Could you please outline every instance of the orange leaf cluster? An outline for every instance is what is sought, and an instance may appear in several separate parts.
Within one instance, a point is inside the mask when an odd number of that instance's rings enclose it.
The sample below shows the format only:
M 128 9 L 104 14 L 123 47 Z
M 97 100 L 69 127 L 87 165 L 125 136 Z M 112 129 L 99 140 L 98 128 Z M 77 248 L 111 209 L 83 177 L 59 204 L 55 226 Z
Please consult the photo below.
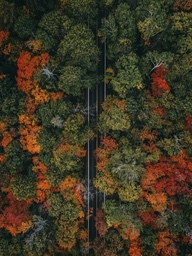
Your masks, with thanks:
M 128 251 L 130 256 L 142 256 L 142 251 L 140 245 L 139 239 L 134 239 L 136 240 L 132 240 L 130 243 L 129 249 Z
M 6 131 L 4 132 L 3 133 L 3 137 L 1 143 L 2 147 L 5 148 L 7 147 L 12 140 L 12 136 L 10 132 Z
M 101 142 L 101 143 L 105 149 L 110 150 L 108 151 L 112 151 L 112 150 L 117 148 L 118 146 L 115 140 L 116 139 L 114 139 L 110 137 L 104 137 Z
M 170 256 L 176 256 L 178 254 L 177 250 L 173 241 L 174 236 L 167 230 L 166 230 L 158 233 L 158 243 L 157 243 L 155 248 L 158 254 L 158 255 L 163 256 L 169 255 Z
M 88 239 L 88 232 L 85 230 L 81 230 L 79 236 L 80 240 L 85 241 Z
M 4 155 L 0 155 L 0 164 L 5 162 L 6 158 L 6 156 Z
M 5 40 L 6 41 L 8 38 L 10 34 L 10 32 L 6 31 L 0 31 L 0 48 L 3 44 Z
M 28 52 L 21 52 L 19 57 L 17 61 L 17 65 L 18 67 L 16 80 L 17 82 L 18 88 L 27 95 L 25 106 L 27 113 L 32 114 L 33 114 L 37 106 L 41 104 L 46 103 L 50 100 L 57 100 L 63 97 L 63 93 L 61 92 L 49 92 L 45 90 L 40 88 L 39 82 L 36 80 L 34 76 L 36 72 L 44 67 L 48 62 L 50 58 L 49 54 L 47 53 L 42 53 L 41 55 L 35 56 Z
M 165 68 L 161 65 L 155 69 L 151 75 L 152 82 L 151 85 L 152 89 L 152 93 L 154 97 L 158 96 L 161 92 L 169 92 L 171 88 L 170 87 L 165 78 L 166 73 Z
M 140 138 L 142 142 L 142 147 L 143 145 L 144 150 L 151 153 L 156 147 L 156 142 L 155 144 L 156 137 L 157 136 L 153 133 L 149 131 L 145 128 L 140 134 Z
M 6 124 L 4 122 L 0 121 L 0 133 L 4 132 L 6 128 Z
M 61 182 L 59 186 L 61 192 L 65 191 L 66 190 L 74 190 L 74 192 L 79 182 L 76 178 L 69 176 L 65 178 L 64 181 Z
M 163 211 L 166 206 L 167 197 L 171 197 L 177 195 L 184 195 L 188 197 L 192 197 L 192 190 L 190 184 L 192 181 L 192 159 L 187 156 L 185 152 L 181 151 L 178 155 L 170 158 L 162 157 L 159 162 L 154 164 L 148 163 L 146 166 L 146 172 L 143 178 L 142 177 L 141 185 L 143 189 L 144 193 L 144 197 L 150 202 L 154 210 Z
M 97 165 L 96 163 L 97 170 L 101 171 L 105 171 L 106 169 L 107 164 L 109 163 L 109 158 L 108 160 L 109 153 L 106 149 L 100 148 L 99 147 L 96 149 L 96 153 Z
M 162 212 L 166 209 L 167 203 L 167 197 L 165 193 L 156 193 L 150 194 L 144 193 L 144 195 L 147 200 L 152 206 L 153 210 L 158 212 Z
M 61 99 L 64 95 L 64 93 L 62 92 L 50 92 L 49 95 L 51 100 L 55 101 Z
M 186 1 L 180 0 L 175 0 L 173 8 L 175 11 L 181 10 L 188 11 L 192 10 L 192 0 L 184 0 Z
M 84 204 L 84 203 L 82 195 L 85 190 L 84 186 L 81 183 L 80 185 L 80 181 L 74 177 L 69 176 L 65 178 L 64 181 L 61 182 L 59 186 L 59 190 L 61 191 L 63 195 L 66 200 L 75 200 L 78 205 L 79 203 L 82 207 Z
M 41 68 L 46 65 L 49 59 L 49 57 L 48 53 L 42 53 L 41 55 L 37 56 L 33 56 L 28 52 L 21 52 L 19 57 L 17 61 L 18 70 L 16 79 L 18 87 L 20 90 L 27 94 L 33 89 L 33 83 L 32 79 L 35 72 L 40 68 Z
M 126 110 L 125 109 L 127 105 L 126 106 L 126 102 L 125 100 L 121 100 L 116 98 L 112 96 L 108 96 L 107 98 L 102 105 L 104 111 L 108 112 L 109 110 L 110 112 L 111 107 L 117 106 L 116 107 L 122 110 Z
M 155 108 L 154 107 L 153 112 L 161 117 L 164 117 L 165 113 L 165 112 L 164 108 L 160 107 L 156 107 L 158 108 Z
M 186 116 L 185 121 L 185 126 L 187 129 L 192 130 L 192 116 L 191 115 L 187 115 L 189 116 Z
M 26 44 L 28 48 L 34 52 L 34 53 L 39 51 L 41 49 L 42 45 L 42 44 L 41 40 L 36 40 L 38 39 L 34 40 L 29 40 Z
M 130 227 L 124 232 L 123 237 L 124 239 L 128 239 L 130 240 L 130 244 L 129 247 L 128 252 L 130 256 L 142 256 L 142 249 L 140 245 L 140 234 L 139 230 L 136 229 L 132 227 Z
M 105 136 L 101 141 L 101 147 L 99 147 L 97 148 L 95 154 L 96 152 L 96 157 L 97 161 L 95 162 L 97 162 L 96 166 L 99 171 L 106 171 L 106 167 L 109 161 L 109 156 L 112 150 L 116 149 L 118 146 L 118 145 L 114 139 L 108 136 Z
M 44 174 L 47 170 L 47 166 L 46 166 L 40 161 L 38 156 L 33 156 L 32 161 L 33 161 L 33 165 L 32 169 L 36 174 L 37 172 L 38 183 L 37 181 L 36 198 L 35 202 L 40 203 L 45 202 L 48 193 L 51 189 L 52 188 L 50 183 L 47 181 L 45 176 L 44 175 Z
M 33 171 L 36 172 L 42 172 L 43 173 L 47 171 L 47 167 L 41 162 L 37 156 L 35 156 L 32 158 L 34 166 L 32 168 Z
M 30 93 L 30 95 L 34 97 L 34 102 L 36 106 L 37 106 L 43 103 L 47 103 L 50 99 L 49 94 L 46 90 L 40 88 L 38 82 L 36 81 L 33 82 L 33 87 Z
M 82 158 L 80 157 L 85 157 L 86 155 L 86 150 L 82 148 L 78 145 L 72 145 L 68 143 L 63 143 L 61 144 L 60 144 L 58 148 L 55 151 L 56 154 L 63 154 L 61 153 L 70 154 L 74 154 L 76 156 Z
M 19 118 L 20 128 L 19 126 L 20 141 L 22 145 L 24 150 L 26 150 L 32 154 L 40 153 L 41 149 L 40 145 L 39 145 L 37 140 L 41 127 L 36 124 L 36 120 L 34 115 L 29 115 L 22 114 L 18 116 L 20 117 Z
M 50 192 L 51 188 L 52 188 L 50 183 L 46 180 L 45 176 L 40 172 L 38 175 L 38 179 L 36 193 L 36 197 L 35 202 L 37 203 L 41 203 L 45 202 L 46 199 L 49 192 Z

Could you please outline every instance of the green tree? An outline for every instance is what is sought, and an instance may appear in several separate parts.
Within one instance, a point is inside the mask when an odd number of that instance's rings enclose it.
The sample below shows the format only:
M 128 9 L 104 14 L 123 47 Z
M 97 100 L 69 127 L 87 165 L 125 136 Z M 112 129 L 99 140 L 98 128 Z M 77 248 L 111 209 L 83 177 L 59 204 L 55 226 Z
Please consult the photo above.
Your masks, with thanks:
M 141 1 L 139 5 L 136 10 L 138 22 L 137 21 L 137 26 L 145 45 L 149 45 L 152 38 L 167 29 L 169 24 L 167 16 L 169 16 L 168 15 L 167 11 L 164 5 L 164 1 L 162 1 L 154 2 L 150 0 L 148 1 Z
M 13 193 L 17 200 L 21 200 L 32 199 L 35 197 L 36 191 L 36 179 L 34 174 L 32 172 L 31 174 L 25 175 L 18 175 L 13 178 L 11 182 L 11 188 Z
M 118 57 L 129 54 L 129 53 L 132 49 L 135 43 L 136 39 L 136 25 L 134 17 L 134 14 L 131 12 L 130 7 L 127 3 L 121 3 L 113 11 L 109 13 L 108 17 L 103 19 L 102 22 L 101 31 L 100 29 L 101 36 L 103 41 L 106 41 L 107 47 L 107 57 L 109 60 L 113 60 Z
M 37 24 L 36 20 L 35 20 L 29 16 L 23 15 L 18 17 L 14 25 L 14 32 L 22 39 L 26 39 L 28 38 L 35 32 Z
M 64 122 L 63 135 L 63 137 L 68 143 L 73 144 L 85 145 L 87 143 L 88 139 L 90 139 L 94 136 L 93 132 L 86 124 L 86 119 L 84 115 L 80 113 L 70 115 Z
M 132 53 L 131 52 L 128 56 L 124 56 L 118 59 L 115 65 L 116 70 L 117 70 L 115 75 L 111 78 L 110 83 L 112 86 L 114 91 L 118 93 L 120 97 L 126 98 L 126 96 L 130 93 L 130 89 L 134 88 L 138 89 L 142 89 L 143 87 L 143 82 L 141 74 L 138 67 L 139 63 L 139 60 L 136 54 Z
M 86 70 L 81 68 L 82 67 L 74 66 L 65 66 L 60 72 L 58 87 L 61 90 L 65 93 L 69 95 L 76 96 L 81 94 L 83 89 L 90 88 L 95 84 L 96 84 L 96 78 L 87 73 L 86 74 Z
M 99 128 L 100 132 L 105 133 L 111 131 L 127 131 L 130 127 L 131 123 L 130 122 L 130 118 L 127 112 L 126 107 L 126 103 L 123 101 L 111 96 L 108 96 L 105 101 L 102 105 L 104 111 L 100 114 L 99 121 Z
M 93 34 L 91 30 L 89 29 L 84 25 L 76 25 L 71 28 L 71 29 L 66 35 L 64 39 L 60 43 L 57 53 L 60 60 L 66 64 L 74 66 L 79 66 L 84 69 L 88 71 L 96 71 L 97 67 L 98 60 L 98 49 L 94 40 Z

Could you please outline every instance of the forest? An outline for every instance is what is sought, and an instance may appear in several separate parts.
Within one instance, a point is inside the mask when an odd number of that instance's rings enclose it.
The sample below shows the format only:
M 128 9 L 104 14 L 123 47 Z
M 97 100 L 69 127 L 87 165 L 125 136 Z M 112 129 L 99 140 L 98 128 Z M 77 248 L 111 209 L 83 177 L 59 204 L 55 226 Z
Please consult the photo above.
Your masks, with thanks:
M 0 0 L 0 243 L 0 256 L 138 256 L 192 256 L 192 0 L 22 0 Z

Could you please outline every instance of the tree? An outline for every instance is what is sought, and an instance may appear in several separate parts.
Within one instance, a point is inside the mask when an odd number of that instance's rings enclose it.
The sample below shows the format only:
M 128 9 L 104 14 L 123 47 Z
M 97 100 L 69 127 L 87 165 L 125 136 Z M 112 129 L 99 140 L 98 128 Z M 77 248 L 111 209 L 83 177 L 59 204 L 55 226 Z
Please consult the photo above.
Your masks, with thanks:
M 145 46 L 149 46 L 151 42 L 150 42 L 152 38 L 161 33 L 168 27 L 168 23 L 167 14 L 166 10 L 164 6 L 164 1 L 154 3 L 151 0 L 146 2 L 142 1 L 140 3 L 136 10 L 138 19 L 137 26 L 143 40 Z
M 63 139 L 67 141 L 68 143 L 72 144 L 76 144 L 85 145 L 87 142 L 89 138 L 90 140 L 93 136 L 94 135 L 92 130 L 88 127 L 84 124 L 86 124 L 86 120 L 84 115 L 80 113 L 74 113 L 76 114 L 71 114 L 64 122 L 63 135 Z
M 31 203 L 30 201 L 19 201 L 13 196 L 12 192 L 8 192 L 5 198 L 4 197 L 2 212 L 0 215 L 0 227 L 6 229 L 14 236 L 19 233 L 25 233 L 31 226 L 31 218 L 28 209 Z
M 77 0 L 60 0 L 60 4 L 63 9 L 66 10 L 67 14 L 71 17 L 72 17 L 79 22 L 81 22 L 85 23 L 85 21 L 92 25 L 93 23 L 93 21 L 97 13 L 97 4 L 95 0 L 83 0 L 80 2 Z
M 32 199 L 35 197 L 36 189 L 36 182 L 35 175 L 31 174 L 21 176 L 17 175 L 16 178 L 15 176 L 11 182 L 11 189 L 13 193 L 13 194 L 17 200 L 23 200 Z
M 127 114 L 126 104 L 125 100 L 120 100 L 117 98 L 113 96 L 108 96 L 102 105 L 103 110 L 104 110 L 101 114 L 99 120 L 99 130 L 103 133 L 105 133 L 111 131 L 125 131 L 129 129 L 131 124 L 130 123 L 130 119 L 128 113 Z
M 96 71 L 97 67 L 98 59 L 98 49 L 94 41 L 93 35 L 90 29 L 88 29 L 84 24 L 83 26 L 79 25 L 74 25 L 69 31 L 66 35 L 64 40 L 61 41 L 57 52 L 59 59 L 66 64 L 74 66 L 79 66 L 87 71 Z
M 116 61 L 118 57 L 119 58 L 123 57 L 124 55 L 128 55 L 131 51 L 135 43 L 136 39 L 136 26 L 134 17 L 132 12 L 131 12 L 129 4 L 125 3 L 121 3 L 117 5 L 117 6 L 113 11 L 109 13 L 108 17 L 103 19 L 101 28 L 100 32 L 102 39 L 102 41 L 106 41 L 107 49 L 107 59 L 112 60 Z
M 46 32 L 46 33 L 54 38 L 57 38 L 61 36 L 62 34 L 64 37 L 64 30 L 63 23 L 67 17 L 63 16 L 62 12 L 58 10 L 54 10 L 54 11 L 49 12 L 44 15 L 38 24 L 39 28 L 40 28 Z
M 112 86 L 114 91 L 118 93 L 120 97 L 125 98 L 130 93 L 130 89 L 134 88 L 138 89 L 142 89 L 143 88 L 143 84 L 142 77 L 138 68 L 138 59 L 136 54 L 132 53 L 131 53 L 127 56 L 128 57 L 124 56 L 118 59 L 115 65 L 117 72 L 113 76 L 110 81 L 110 83 Z
M 74 66 L 65 66 L 60 72 L 58 87 L 60 90 L 69 95 L 76 96 L 80 95 L 82 93 L 83 89 L 85 89 L 93 87 L 96 83 L 96 77 L 92 76 L 87 73 L 86 74 L 86 70 L 81 68 L 82 67 Z
M 31 17 L 26 15 L 21 15 L 23 16 L 19 16 L 14 25 L 14 32 L 22 39 L 26 39 L 28 38 L 35 32 L 37 24 L 36 20 L 32 18 Z

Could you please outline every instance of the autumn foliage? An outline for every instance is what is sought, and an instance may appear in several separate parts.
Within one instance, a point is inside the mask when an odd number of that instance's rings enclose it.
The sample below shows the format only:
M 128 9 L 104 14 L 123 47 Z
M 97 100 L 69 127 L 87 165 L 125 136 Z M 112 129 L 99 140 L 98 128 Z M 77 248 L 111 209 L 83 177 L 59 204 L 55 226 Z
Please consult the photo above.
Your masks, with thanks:
M 192 194 L 192 190 L 191 189 L 190 184 L 192 180 L 192 160 L 188 157 L 184 151 L 181 151 L 177 156 L 173 156 L 171 159 L 164 157 L 161 158 L 159 162 L 155 164 L 147 163 L 146 168 L 146 172 L 141 182 L 144 191 L 144 196 L 150 203 L 155 211 L 161 212 L 166 209 L 166 204 L 168 197 L 172 197 L 176 195 L 181 195 L 186 196 L 191 198 Z
M 10 32 L 6 31 L 0 31 L 0 47 L 1 47 L 3 43 L 7 40 L 10 34 Z
M 20 128 L 19 126 L 20 141 L 23 147 L 23 149 L 28 151 L 33 154 L 38 153 L 40 153 L 41 148 L 38 142 L 38 135 L 41 129 L 41 127 L 36 124 L 36 120 L 34 115 L 29 115 L 21 114 L 20 116 L 19 114 L 19 118 Z
M 177 256 L 178 254 L 178 252 L 175 245 L 174 240 L 174 236 L 167 230 L 163 230 L 165 231 L 160 231 L 158 234 L 158 243 L 157 243 L 155 248 L 158 255 L 163 256 L 168 255 L 173 256 Z
M 5 205 L 1 205 L 0 222 L 0 227 L 3 228 L 7 229 L 13 236 L 15 236 L 19 233 L 23 233 L 27 231 L 31 226 L 32 225 L 31 218 L 29 213 L 28 208 L 31 203 L 30 201 L 19 201 L 13 196 L 12 192 L 8 192 L 6 196 L 6 201 L 5 199 L 3 200 L 4 204 Z M 1 199 L 2 201 L 2 196 Z
M 153 97 L 154 95 L 155 97 L 159 95 L 163 92 L 169 92 L 171 89 L 170 85 L 167 82 L 165 77 L 166 75 L 166 71 L 162 64 L 161 66 L 158 67 L 152 72 L 151 77 L 152 81 L 151 85 Z

